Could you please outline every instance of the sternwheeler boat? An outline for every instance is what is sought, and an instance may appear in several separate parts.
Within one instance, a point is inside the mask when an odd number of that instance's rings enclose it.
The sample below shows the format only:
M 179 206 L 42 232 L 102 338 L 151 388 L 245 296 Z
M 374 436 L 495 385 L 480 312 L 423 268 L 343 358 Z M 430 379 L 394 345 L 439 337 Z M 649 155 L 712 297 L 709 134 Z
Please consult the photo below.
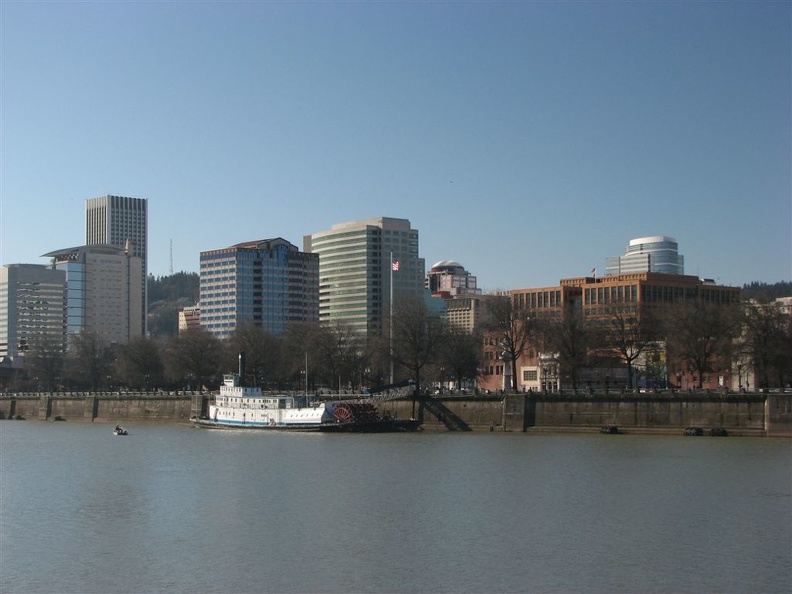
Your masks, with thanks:
M 241 385 L 240 374 L 227 374 L 214 401 L 209 404 L 207 417 L 192 418 L 194 426 L 204 428 L 244 430 L 269 430 L 339 432 L 388 432 L 413 431 L 419 429 L 419 424 L 415 419 L 401 420 L 381 416 L 373 403 L 362 400 L 333 402 L 310 402 L 306 396 L 275 395 L 263 394 L 260 388 Z

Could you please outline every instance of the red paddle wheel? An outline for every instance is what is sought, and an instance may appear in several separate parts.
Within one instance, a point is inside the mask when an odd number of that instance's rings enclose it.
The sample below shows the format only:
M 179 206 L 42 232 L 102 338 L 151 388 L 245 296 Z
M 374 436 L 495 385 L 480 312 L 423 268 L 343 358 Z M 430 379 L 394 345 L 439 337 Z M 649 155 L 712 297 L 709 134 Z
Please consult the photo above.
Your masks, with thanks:
M 335 407 L 333 414 L 336 419 L 342 422 L 354 422 L 354 412 L 350 403 L 342 403 Z
M 361 403 L 345 402 L 338 405 L 335 409 L 333 414 L 336 419 L 345 423 L 372 423 L 380 420 L 379 416 L 376 409 L 373 404 L 367 403 Z

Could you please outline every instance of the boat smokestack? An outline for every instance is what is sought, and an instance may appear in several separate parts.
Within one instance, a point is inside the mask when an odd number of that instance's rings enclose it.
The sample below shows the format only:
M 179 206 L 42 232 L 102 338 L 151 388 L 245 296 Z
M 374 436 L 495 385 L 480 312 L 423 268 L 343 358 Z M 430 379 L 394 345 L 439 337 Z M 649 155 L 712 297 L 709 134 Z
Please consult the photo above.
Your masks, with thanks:
M 238 372 L 240 379 L 244 384 L 245 372 L 245 355 L 244 350 L 243 352 L 239 352 L 238 357 Z

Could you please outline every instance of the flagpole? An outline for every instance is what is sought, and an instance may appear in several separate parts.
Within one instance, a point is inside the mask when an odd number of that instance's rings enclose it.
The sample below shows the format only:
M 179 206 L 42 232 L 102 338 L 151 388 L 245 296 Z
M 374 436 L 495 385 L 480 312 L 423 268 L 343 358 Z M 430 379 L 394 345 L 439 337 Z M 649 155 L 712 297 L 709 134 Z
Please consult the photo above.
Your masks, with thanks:
M 393 286 L 393 252 L 391 249 L 390 254 L 389 270 L 390 268 L 390 292 L 389 307 L 390 311 L 389 316 L 389 346 L 390 372 L 389 383 L 394 384 L 393 348 L 393 293 L 394 295 Z

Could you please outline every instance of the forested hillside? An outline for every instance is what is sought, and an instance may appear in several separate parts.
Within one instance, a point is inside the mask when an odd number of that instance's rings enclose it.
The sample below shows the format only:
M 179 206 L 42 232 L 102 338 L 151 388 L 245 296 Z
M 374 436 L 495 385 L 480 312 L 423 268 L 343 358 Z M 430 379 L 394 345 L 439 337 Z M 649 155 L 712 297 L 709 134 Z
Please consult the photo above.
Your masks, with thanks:
M 792 296 L 792 282 L 786 282 L 784 281 L 770 284 L 762 282 L 754 282 L 743 285 L 743 299 L 753 299 L 759 302 L 767 302 L 775 299 L 779 297 L 785 297 Z
M 178 272 L 172 275 L 160 277 L 148 276 L 148 329 L 151 336 L 168 336 L 176 333 L 178 329 L 178 313 L 181 308 L 198 304 L 199 294 L 199 275 L 195 273 Z

